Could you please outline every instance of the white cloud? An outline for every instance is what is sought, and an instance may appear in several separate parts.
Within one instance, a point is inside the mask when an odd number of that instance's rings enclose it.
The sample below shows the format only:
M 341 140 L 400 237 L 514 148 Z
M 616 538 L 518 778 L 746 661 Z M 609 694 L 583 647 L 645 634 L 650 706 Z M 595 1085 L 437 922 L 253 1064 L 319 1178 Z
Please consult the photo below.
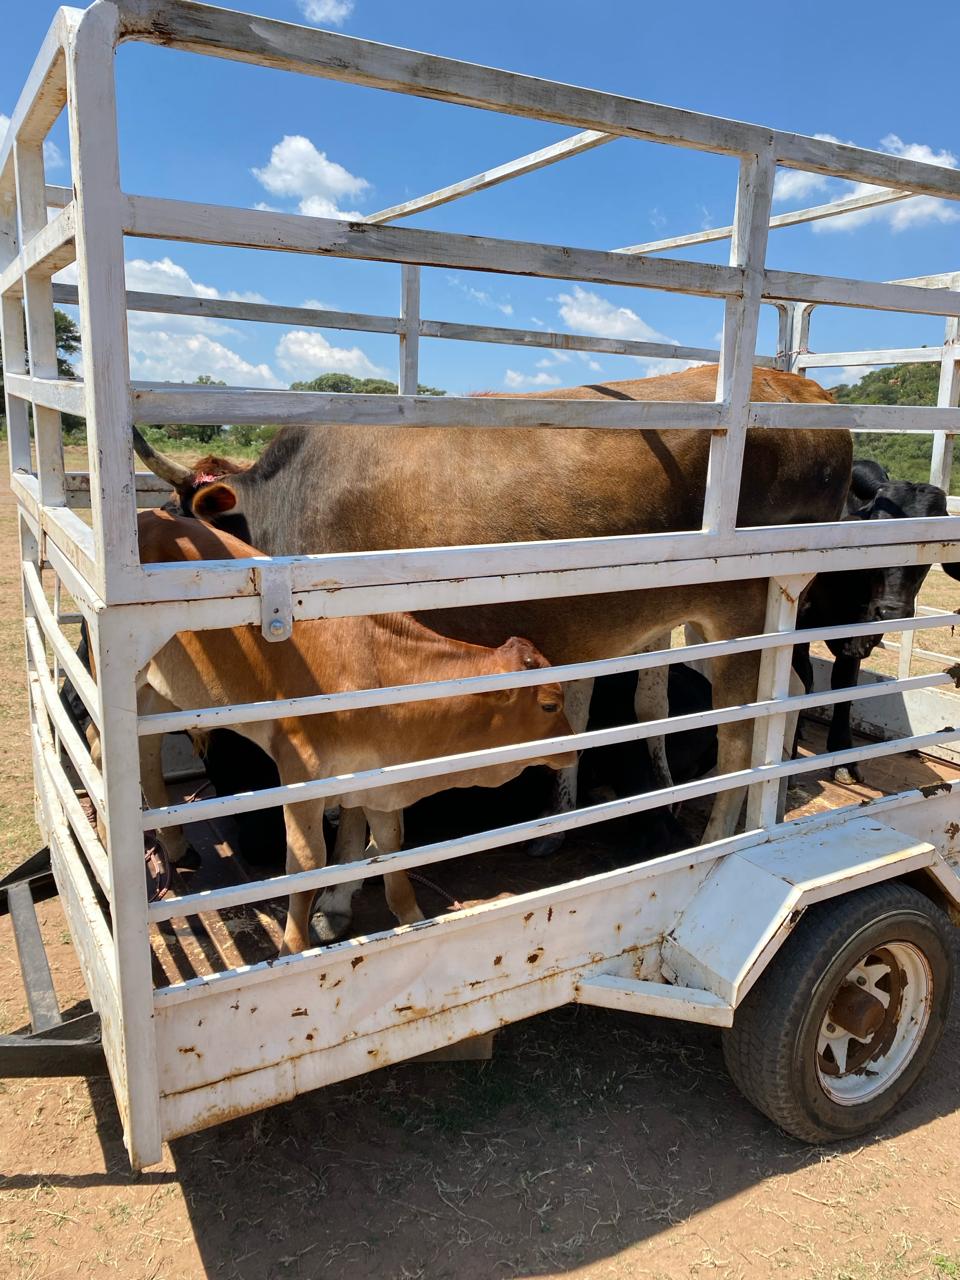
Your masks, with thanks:
M 276 356 L 279 364 L 290 376 L 292 380 L 311 378 L 327 372 L 343 372 L 359 377 L 382 377 L 387 375 L 384 370 L 374 365 L 368 357 L 359 347 L 339 348 L 332 345 L 320 333 L 295 330 L 285 334 L 276 347 Z
M 575 284 L 572 294 L 559 294 L 556 299 L 560 304 L 559 312 L 562 319 L 571 330 L 589 335 L 647 341 L 670 342 L 676 341 L 658 332 L 629 307 L 619 307 L 597 294 Z
M 44 144 L 43 151 L 45 168 L 49 170 L 64 167 L 64 159 L 57 145 L 51 140 L 46 140 Z M 10 124 L 10 117 L 0 112 L 0 148 L 3 144 Z
M 477 289 L 463 281 L 458 275 L 447 274 L 447 280 L 450 285 L 458 289 L 473 301 L 488 308 L 497 310 L 507 316 L 513 315 L 514 311 L 513 305 L 506 301 L 502 302 L 486 291 Z
M 520 389 L 526 387 L 536 388 L 560 385 L 562 380 L 545 372 L 534 374 L 526 374 L 507 368 L 504 378 L 504 384 L 510 389 Z
M 148 329 L 131 329 L 129 337 L 131 374 L 134 378 L 147 381 L 194 382 L 202 373 L 221 379 L 229 384 L 243 386 L 276 387 L 282 385 L 268 364 L 251 364 L 229 348 L 201 333 L 188 334 L 152 327 Z
M 661 229 L 667 225 L 667 219 L 663 214 L 658 207 L 654 207 L 649 210 L 648 216 L 650 224 L 656 229 Z
M 309 22 L 319 25 L 333 24 L 339 26 L 351 15 L 354 7 L 354 0 L 298 0 L 300 11 Z
M 192 382 L 203 373 L 237 385 L 282 386 L 269 364 L 250 362 L 219 339 L 231 336 L 243 342 L 248 334 L 220 320 L 207 317 L 131 311 L 128 315 L 128 335 L 131 373 L 134 378 L 152 381 Z M 156 260 L 137 258 L 125 261 L 126 287 L 133 291 L 176 295 L 209 299 L 224 298 L 237 301 L 266 302 L 261 294 L 251 291 L 222 293 L 213 286 L 193 279 L 185 268 L 168 257 Z M 58 283 L 77 283 L 76 266 L 72 264 L 54 277 Z
M 317 149 L 311 140 L 301 135 L 286 135 L 273 147 L 268 164 L 261 168 L 254 168 L 250 171 L 271 195 L 298 199 L 299 212 L 305 215 L 350 220 L 362 220 L 363 215 L 358 210 L 344 210 L 339 207 L 341 199 L 358 199 L 371 188 L 367 180 L 352 173 Z

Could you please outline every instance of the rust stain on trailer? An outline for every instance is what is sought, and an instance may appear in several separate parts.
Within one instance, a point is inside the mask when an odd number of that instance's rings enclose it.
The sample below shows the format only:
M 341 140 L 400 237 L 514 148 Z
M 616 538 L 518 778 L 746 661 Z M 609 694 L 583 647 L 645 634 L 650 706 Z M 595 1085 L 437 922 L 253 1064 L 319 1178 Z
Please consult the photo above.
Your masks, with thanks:
M 950 783 L 945 781 L 941 781 L 937 783 L 922 786 L 918 789 L 925 797 L 929 798 L 939 793 L 944 792 L 948 793 L 952 790 Z
M 951 840 L 955 839 L 960 832 L 960 824 L 951 821 L 944 830 L 944 834 Z
M 203 1053 L 197 1050 L 194 1045 L 179 1047 L 178 1052 L 184 1055 L 193 1054 L 199 1059 L 203 1059 Z
M 547 923 L 551 922 L 553 917 L 553 906 L 549 906 L 547 914 Z
M 296 1007 L 291 1013 L 290 1017 L 304 1017 L 308 1016 L 308 1010 L 304 1007 Z
M 534 916 L 534 912 L 530 911 L 523 916 L 523 923 L 525 924 L 529 922 Z
M 502 955 L 496 955 L 493 961 L 494 966 L 498 966 L 502 963 L 503 957 Z
M 351 967 L 355 969 L 359 965 L 364 962 L 365 957 L 361 955 L 354 957 L 351 961 Z
M 542 946 L 527 956 L 527 964 L 535 964 L 541 959 L 544 951 Z

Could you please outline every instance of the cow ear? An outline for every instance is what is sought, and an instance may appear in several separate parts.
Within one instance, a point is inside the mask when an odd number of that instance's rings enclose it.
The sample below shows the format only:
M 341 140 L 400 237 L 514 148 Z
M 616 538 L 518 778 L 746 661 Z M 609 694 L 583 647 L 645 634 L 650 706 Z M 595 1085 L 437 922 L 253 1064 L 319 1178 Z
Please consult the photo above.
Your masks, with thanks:
M 237 495 L 231 487 L 220 480 L 202 487 L 194 494 L 191 505 L 193 513 L 197 518 L 211 522 L 235 508 L 237 504 Z

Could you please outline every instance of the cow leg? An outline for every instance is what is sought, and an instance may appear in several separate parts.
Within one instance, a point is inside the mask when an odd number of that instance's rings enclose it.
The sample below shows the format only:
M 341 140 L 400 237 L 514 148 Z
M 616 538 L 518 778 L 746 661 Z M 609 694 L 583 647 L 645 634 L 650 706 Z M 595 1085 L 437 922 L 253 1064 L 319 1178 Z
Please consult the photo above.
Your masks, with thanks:
M 668 680 L 668 666 L 639 671 L 634 702 L 634 711 L 638 723 L 668 718 L 669 713 Z M 674 786 L 667 756 L 665 735 L 645 739 L 657 789 L 665 789 Z M 666 632 L 643 645 L 642 653 L 670 648 L 670 633 Z
M 586 729 L 594 683 L 592 679 L 571 681 L 564 685 L 564 713 L 573 733 L 581 733 Z M 578 773 L 579 763 L 556 772 L 554 776 L 551 804 L 540 816 L 548 817 L 572 811 L 577 805 Z M 554 854 L 561 848 L 565 837 L 562 831 L 531 840 L 527 847 L 527 853 L 534 857 L 542 857 Z
M 287 847 L 285 869 L 288 874 L 320 868 L 325 865 L 326 854 L 323 830 L 323 799 L 283 806 L 287 835 Z M 305 950 L 312 945 L 309 933 L 310 912 L 315 895 L 314 889 L 290 895 L 285 929 L 280 952 L 281 956 Z M 280 768 L 281 780 L 284 785 L 303 780 L 302 776 L 290 777 Z
M 711 665 L 714 708 L 738 705 L 754 701 L 757 695 L 760 664 L 759 653 L 745 653 L 713 658 Z M 762 631 L 765 613 L 766 583 L 741 584 L 736 611 L 728 617 L 721 616 L 691 620 L 698 626 L 707 641 L 719 641 L 740 634 L 756 634 Z M 751 719 L 717 726 L 718 749 L 717 772 L 722 775 L 750 768 L 753 751 L 754 723 Z M 704 844 L 734 835 L 746 793 L 746 787 L 716 793 L 711 814 L 702 839 Z
M 801 688 L 798 692 L 808 693 L 812 691 L 814 680 L 809 644 L 799 644 L 794 646 L 792 664 L 794 673 L 800 682 Z M 798 713 L 792 741 L 792 749 L 791 754 L 794 759 L 799 753 L 799 744 L 802 738 L 799 713 Z
M 312 918 L 312 924 L 315 935 L 323 943 L 330 943 L 344 936 L 349 930 L 352 920 L 352 901 L 364 881 L 357 880 L 342 883 L 321 892 L 318 896 Z M 367 847 L 367 817 L 363 808 L 340 808 L 340 817 L 332 859 L 335 864 L 342 865 L 364 858 Z
M 170 803 L 162 767 L 162 735 L 154 734 L 140 738 L 140 758 L 141 788 L 149 806 L 153 808 L 162 807 Z M 199 858 L 187 840 L 181 825 L 157 829 L 157 834 L 171 863 L 182 866 L 199 865 Z M 173 704 L 149 686 L 145 686 L 138 692 L 138 712 L 142 715 L 178 710 Z
M 834 705 L 827 737 L 827 752 L 852 748 L 851 717 L 851 703 L 847 701 Z M 842 654 L 835 658 L 831 675 L 831 689 L 857 686 L 862 659 Z M 838 766 L 832 771 L 834 780 L 842 784 L 862 782 L 862 773 L 858 763 Z
M 384 875 L 385 893 L 388 906 L 400 924 L 411 924 L 424 919 L 409 878 L 406 872 L 397 872 Z M 372 838 L 378 853 L 383 854 L 399 851 L 403 844 L 403 810 L 385 811 L 367 810 Z

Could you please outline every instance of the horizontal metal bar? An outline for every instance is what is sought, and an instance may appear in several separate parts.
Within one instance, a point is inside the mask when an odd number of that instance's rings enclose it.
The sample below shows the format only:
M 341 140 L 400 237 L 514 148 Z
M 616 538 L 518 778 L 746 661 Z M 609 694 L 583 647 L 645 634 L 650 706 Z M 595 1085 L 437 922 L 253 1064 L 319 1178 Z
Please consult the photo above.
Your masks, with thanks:
M 399 332 L 400 320 L 396 317 L 363 314 L 296 306 L 281 306 L 277 304 L 137 291 L 126 291 L 126 310 L 137 312 L 172 314 L 299 326 L 310 328 L 326 328 L 395 334 Z M 53 284 L 54 302 L 63 305 L 76 305 L 78 301 L 78 287 L 73 285 Z
M 760 652 L 790 644 L 811 643 L 876 634 L 877 622 L 770 633 L 728 640 L 681 646 L 623 657 L 557 665 L 534 670 L 315 695 L 278 700 L 144 715 L 139 718 L 138 731 L 141 736 L 264 722 L 284 717 L 298 717 L 482 693 L 509 688 L 526 688 L 559 681 L 566 682 L 690 662 L 704 661 L 737 653 Z M 896 626 L 911 632 L 960 624 L 959 614 L 937 614 L 933 617 L 908 618 Z
M 677 785 L 673 787 L 497 828 L 472 836 L 457 838 L 343 865 L 336 865 L 151 903 L 147 910 L 152 921 L 195 915 L 203 911 L 218 910 L 310 890 L 326 888 L 345 881 L 412 870 L 462 856 L 471 855 L 545 835 L 567 831 L 673 804 L 685 803 L 704 796 L 793 775 L 940 744 L 960 738 L 960 730 L 952 729 L 911 738 L 875 744 L 767 765 Z
M 960 293 L 954 290 L 926 288 L 907 285 L 865 281 L 795 272 L 766 269 L 764 273 L 763 299 L 770 302 L 789 301 L 948 317 L 960 315 Z
M 305 253 L 344 258 L 474 270 L 548 278 L 635 286 L 712 297 L 740 296 L 744 272 L 739 268 L 664 259 L 635 258 L 603 251 L 392 226 L 378 227 L 363 223 L 128 195 L 125 199 L 124 233 L 141 237 Z
M 893 430 L 910 434 L 937 431 L 960 431 L 960 408 L 929 406 L 854 404 L 823 405 L 819 404 L 756 403 L 749 406 L 749 426 L 784 429 L 845 429 L 883 432 Z
M 0 275 L 0 294 L 12 293 L 18 296 L 22 289 L 22 279 L 25 274 L 43 269 L 48 276 L 65 267 L 75 260 L 75 210 L 72 202 L 66 206 L 22 247 L 18 255 Z
M 42 1035 L 0 1035 L 0 1077 L 29 1078 L 106 1075 L 107 1070 L 100 1034 L 100 1017 L 97 1012 L 91 1012 L 58 1024 L 56 1028 Z
M 96 581 L 97 568 L 93 530 L 68 508 L 41 506 L 37 476 L 22 472 L 12 472 L 10 478 L 11 487 L 17 498 L 22 514 L 32 523 L 35 534 L 43 533 L 46 537 L 45 556 L 76 602 L 91 609 L 97 608 L 90 583 Z
M 99 692 L 93 679 L 65 638 L 55 617 L 47 602 L 36 566 L 28 561 L 22 561 L 22 569 L 25 588 L 36 620 L 46 639 L 50 644 L 66 674 L 83 703 L 98 731 L 101 724 L 99 705 Z
M 187 0 L 122 0 L 122 39 L 138 39 L 230 59 L 542 120 L 724 154 L 752 155 L 772 148 L 776 158 L 785 165 L 876 185 L 880 184 L 927 194 L 960 197 L 960 173 L 939 166 L 850 146 L 505 71 L 245 14 L 217 13 Z
M 519 397 L 448 397 L 316 392 L 231 388 L 188 387 L 181 384 L 132 384 L 133 415 L 136 421 L 156 424 L 188 422 L 197 424 L 248 423 L 300 423 L 319 426 L 337 422 L 354 425 L 504 429 L 529 427 L 631 429 L 639 428 L 717 430 L 721 407 L 716 403 L 589 400 L 570 401 Z
M 579 154 L 613 140 L 618 135 L 588 130 L 527 154 L 471 177 L 366 216 L 364 221 L 373 224 L 381 224 L 416 214 L 489 188 Z
M 86 414 L 85 391 L 83 382 L 79 380 L 31 377 L 27 375 L 8 373 L 4 376 L 7 392 L 29 402 L 45 407 L 82 416 Z
M 575 334 L 421 320 L 419 326 L 420 337 L 469 341 L 478 341 L 556 350 L 584 351 L 652 358 L 718 362 L 720 352 L 716 349 L 684 346 L 677 344 L 621 339 L 611 339 Z M 754 364 L 772 366 L 775 362 L 773 357 L 757 356 Z
M 674 1019 L 728 1027 L 733 1024 L 734 1009 L 720 997 L 710 991 L 669 984 L 663 981 L 642 980 L 604 973 L 581 977 L 575 988 L 576 1003 L 652 1016 L 662 1016 Z
M 200 821 L 208 817 L 255 811 L 259 809 L 378 789 L 424 778 L 441 777 L 464 770 L 542 757 L 575 749 L 584 750 L 699 728 L 782 714 L 839 701 L 857 701 L 887 693 L 953 683 L 951 677 L 941 673 L 878 686 L 867 685 L 848 690 L 800 695 L 783 699 L 750 703 L 677 717 L 461 753 L 339 775 L 232 795 L 159 807 L 143 812 L 143 830 L 174 824 L 192 814 L 187 820 Z
M 816 352 L 802 353 L 795 357 L 794 364 L 798 369 L 837 367 L 849 367 L 903 363 L 939 362 L 942 356 L 943 347 L 922 347 L 916 348 L 864 351 L 836 352 Z
M 74 194 L 72 187 L 56 185 L 46 184 L 45 189 L 45 200 L 48 207 L 57 208 L 62 208 L 69 204 L 73 199 Z
M 44 1031 L 61 1023 L 61 1015 L 30 889 L 29 883 L 19 882 L 7 890 L 9 911 L 11 917 L 23 983 L 29 1010 L 31 1025 L 34 1032 Z
M 851 211 L 878 206 L 913 198 L 910 192 L 890 190 L 881 190 L 876 192 L 834 201 L 773 216 L 768 223 L 770 229 L 801 224 L 838 216 Z M 731 238 L 734 228 L 730 225 L 624 247 L 614 251 L 620 253 L 643 254 L 725 240 Z
M 39 629 L 34 619 L 27 616 L 24 623 L 29 651 L 34 664 L 34 670 L 30 675 L 29 684 L 38 716 L 48 715 L 81 781 L 96 809 L 103 816 L 105 804 L 101 780 L 93 764 L 86 746 L 63 707 L 46 666 L 46 658 Z
M 71 833 L 86 859 L 88 865 L 109 902 L 111 880 L 107 854 L 100 842 L 95 829 L 81 805 L 65 772 L 48 725 L 43 716 L 36 716 L 33 727 L 33 741 L 34 757 L 38 767 L 40 788 L 51 787 Z M 71 856 L 68 850 L 63 850 L 63 857 Z

